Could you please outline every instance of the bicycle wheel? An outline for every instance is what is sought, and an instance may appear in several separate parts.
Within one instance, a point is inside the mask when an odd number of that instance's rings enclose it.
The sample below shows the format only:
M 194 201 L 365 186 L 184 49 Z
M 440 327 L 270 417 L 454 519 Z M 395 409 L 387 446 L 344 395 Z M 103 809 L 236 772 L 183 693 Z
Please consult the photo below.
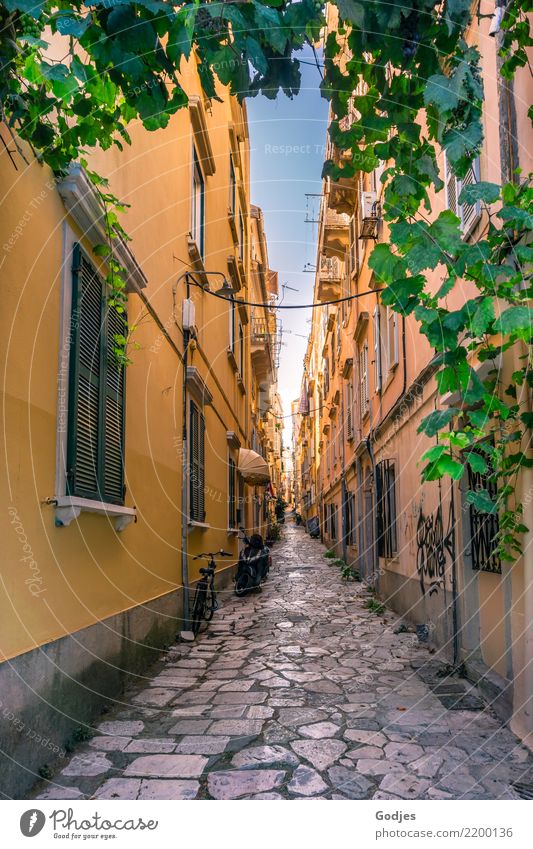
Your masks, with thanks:
M 204 620 L 206 603 L 206 586 L 205 582 L 200 582 L 197 584 L 191 617 L 191 624 L 192 630 L 195 636 L 198 634 L 202 620 Z
M 218 607 L 216 591 L 214 587 L 215 586 L 211 586 L 208 593 L 208 598 L 206 604 L 204 615 L 205 620 L 209 623 L 212 619 L 214 614 Z

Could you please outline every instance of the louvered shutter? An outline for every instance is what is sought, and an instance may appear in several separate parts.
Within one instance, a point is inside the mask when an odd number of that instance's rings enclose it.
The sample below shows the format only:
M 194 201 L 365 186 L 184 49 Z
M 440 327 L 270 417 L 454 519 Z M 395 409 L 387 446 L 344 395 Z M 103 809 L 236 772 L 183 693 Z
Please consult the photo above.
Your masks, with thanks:
M 472 204 L 461 204 L 461 218 L 462 230 L 465 235 L 468 235 L 480 215 L 481 209 L 480 200 Z M 464 186 L 475 184 L 479 179 L 479 160 L 478 158 L 473 162 L 472 166 L 467 173 L 461 183 L 461 191 Z
M 126 319 L 124 313 L 119 313 L 115 307 L 111 307 L 106 310 L 105 328 L 105 366 L 103 404 L 103 422 L 104 426 L 103 455 L 104 472 L 103 476 L 105 500 L 111 503 L 123 503 L 124 495 L 124 459 L 125 367 L 118 362 L 115 354 L 116 336 L 124 336 L 126 331 Z
M 199 481 L 199 511 L 200 521 L 204 521 L 205 517 L 205 420 L 203 415 L 199 412 L 198 417 L 198 446 L 199 450 L 198 455 Z
M 190 408 L 190 519 L 194 521 L 203 521 L 205 516 L 204 476 L 205 472 L 205 424 L 204 419 L 195 403 L 191 401 Z
M 445 176 L 446 198 L 446 205 L 454 214 L 461 218 L 461 214 L 458 199 L 458 187 L 457 180 L 449 164 L 446 155 L 445 157 Z
M 352 385 L 350 379 L 346 386 L 346 425 L 347 437 L 350 438 L 353 433 L 352 406 Z
M 365 341 L 360 353 L 360 374 L 361 396 L 360 400 L 362 415 L 366 413 L 368 409 L 369 403 L 368 376 L 368 345 Z
M 374 353 L 374 387 L 376 392 L 381 392 L 381 346 L 380 319 L 379 306 L 376 306 L 373 315 L 373 331 Z
M 77 244 L 73 253 L 72 286 L 72 306 L 70 336 L 68 446 L 67 457 L 67 494 L 99 500 L 100 458 L 99 446 L 102 435 L 100 400 L 100 389 L 102 377 L 102 352 L 101 337 L 103 314 L 103 288 L 101 279 L 81 251 Z
M 398 364 L 399 360 L 398 325 L 398 317 L 391 307 L 387 307 L 388 342 L 389 369 Z
M 194 521 L 198 521 L 199 510 L 198 487 L 198 411 L 194 403 L 191 400 L 190 405 L 189 447 L 190 453 L 190 519 Z

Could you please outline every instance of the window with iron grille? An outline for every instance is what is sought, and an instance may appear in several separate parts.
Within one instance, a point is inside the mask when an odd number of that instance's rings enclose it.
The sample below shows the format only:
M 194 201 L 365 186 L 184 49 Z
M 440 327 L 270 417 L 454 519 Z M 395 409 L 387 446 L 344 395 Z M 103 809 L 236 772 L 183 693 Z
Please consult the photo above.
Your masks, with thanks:
M 245 524 L 245 503 L 244 480 L 239 472 L 237 472 L 237 505 L 236 518 L 237 528 Z
M 368 344 L 366 340 L 360 350 L 359 358 L 360 360 L 360 395 L 361 417 L 365 416 L 369 409 L 369 396 L 368 373 Z
M 235 528 L 237 525 L 237 509 L 236 486 L 236 465 L 233 459 L 230 457 L 228 461 L 228 528 Z
M 190 401 L 190 426 L 189 431 L 190 449 L 190 496 L 189 517 L 191 521 L 203 522 L 205 518 L 205 421 L 204 417 L 195 403 Z
M 331 538 L 336 539 L 336 504 L 329 504 L 330 516 L 330 525 L 329 529 Z
M 376 465 L 376 494 L 377 516 L 377 541 L 378 555 L 387 558 L 393 557 L 397 552 L 397 531 L 395 466 L 392 460 L 384 460 Z
M 473 570 L 497 573 L 502 573 L 501 562 L 496 550 L 496 540 L 499 530 L 499 518 L 497 513 L 484 513 L 476 509 L 474 505 L 470 503 L 469 510 L 472 566 Z M 468 466 L 469 489 L 473 491 L 486 490 L 494 501 L 497 495 L 497 488 L 495 483 L 489 479 L 491 472 L 490 468 L 485 472 L 475 472 Z
M 125 373 L 125 369 L 115 357 L 116 336 L 124 336 L 126 329 L 126 314 L 108 306 L 104 282 L 79 245 L 75 245 L 73 255 L 72 282 L 72 308 L 70 333 L 69 384 L 69 405 L 67 447 L 67 494 L 110 503 L 123 504 L 125 492 L 124 477 Z
M 346 518 L 346 544 L 352 546 L 356 544 L 355 535 L 355 493 L 348 491 L 346 494 L 345 514 Z

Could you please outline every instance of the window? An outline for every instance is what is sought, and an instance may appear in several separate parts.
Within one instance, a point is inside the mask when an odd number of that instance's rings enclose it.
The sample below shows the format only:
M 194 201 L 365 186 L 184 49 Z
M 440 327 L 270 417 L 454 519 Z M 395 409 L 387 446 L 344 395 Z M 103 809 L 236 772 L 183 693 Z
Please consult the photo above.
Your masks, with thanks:
M 239 210 L 239 257 L 242 262 L 244 262 L 245 250 L 245 229 L 243 213 Z
M 236 482 L 236 465 L 233 459 L 230 457 L 228 461 L 228 527 L 231 529 L 237 527 L 237 505 Z
M 387 371 L 389 372 L 398 365 L 399 359 L 398 323 L 398 315 L 390 306 L 386 306 L 386 313 L 387 341 Z
M 350 220 L 349 233 L 349 239 L 350 243 L 349 248 L 349 274 L 352 278 L 357 275 L 359 268 L 359 256 L 358 233 L 358 224 L 357 215 L 355 212 Z
M 472 570 L 498 573 L 502 572 L 501 562 L 497 552 L 496 542 L 499 531 L 499 518 L 497 513 L 483 513 L 476 509 L 474 505 L 470 503 L 469 510 L 471 545 Z M 494 502 L 497 498 L 497 486 L 490 478 L 493 470 L 488 457 L 484 452 L 482 455 L 487 463 L 488 467 L 486 472 L 474 472 L 468 465 L 468 488 L 472 491 L 486 490 Z
M 239 371 L 241 379 L 244 383 L 245 369 L 245 353 L 244 334 L 243 329 L 241 324 L 239 322 Z
M 192 198 L 192 211 L 191 234 L 198 248 L 201 257 L 204 258 L 205 238 L 205 190 L 204 181 L 195 147 L 193 147 L 193 175 Z
M 245 503 L 244 484 L 244 480 L 241 475 L 237 472 L 237 492 L 238 502 L 237 512 L 236 516 L 237 526 L 241 526 L 245 524 Z
M 378 555 L 387 558 L 393 557 L 397 551 L 396 510 L 395 475 L 395 463 L 389 460 L 384 460 L 376 465 L 376 493 L 377 515 L 377 541 Z
M 381 322 L 380 309 L 379 304 L 375 306 L 373 316 L 373 334 L 374 356 L 374 386 L 375 392 L 381 392 L 382 384 L 382 353 L 381 349 L 382 345 L 381 334 Z
M 229 208 L 230 212 L 234 217 L 236 209 L 236 177 L 234 164 L 233 160 L 233 156 L 230 151 L 229 166 L 229 178 L 230 196 L 229 201 L 230 205 Z
M 346 436 L 347 440 L 353 439 L 353 384 L 351 379 L 349 379 L 346 384 L 345 391 L 345 409 L 344 414 L 345 418 Z
M 365 341 L 360 350 L 360 390 L 361 416 L 363 417 L 369 412 L 369 397 L 368 374 L 368 342 Z
M 195 403 L 191 400 L 190 407 L 189 449 L 190 453 L 189 469 L 190 479 L 190 500 L 189 517 L 191 521 L 203 522 L 205 518 L 205 421 L 204 417 Z
M 465 176 L 462 181 L 456 177 L 451 168 L 445 155 L 444 159 L 445 175 L 446 205 L 460 219 L 463 235 L 467 237 L 477 222 L 481 213 L 481 205 L 479 201 L 473 204 L 459 204 L 459 198 L 463 186 L 472 184 L 478 182 L 480 178 L 479 157 L 474 160 L 471 167 Z
M 335 504 L 330 504 L 330 535 L 332 539 L 336 539 L 336 508 Z
M 397 365 L 399 360 L 398 339 L 398 315 L 389 307 L 380 306 L 375 308 L 374 317 L 374 334 L 375 338 L 374 349 L 376 353 L 375 366 L 375 378 L 377 391 L 384 389 L 384 384 L 393 370 Z
M 104 282 L 79 246 L 75 245 L 73 255 L 72 282 L 72 308 L 70 334 L 69 382 L 69 406 L 67 448 L 67 494 L 110 503 L 123 504 L 125 492 L 124 479 L 125 370 L 117 361 L 114 353 L 115 337 L 125 333 L 126 315 L 107 305 Z
M 345 513 L 346 519 L 346 545 L 356 545 L 355 534 L 355 493 L 348 491 L 346 495 Z
M 229 304 L 229 341 L 228 348 L 234 355 L 235 351 L 235 334 L 236 312 L 236 305 L 233 299 Z

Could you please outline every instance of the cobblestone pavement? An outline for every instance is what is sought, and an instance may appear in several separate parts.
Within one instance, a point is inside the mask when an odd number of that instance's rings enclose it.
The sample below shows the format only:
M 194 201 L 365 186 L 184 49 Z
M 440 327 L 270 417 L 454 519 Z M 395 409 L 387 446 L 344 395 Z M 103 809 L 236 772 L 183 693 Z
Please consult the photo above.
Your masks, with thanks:
M 240 600 L 228 593 L 207 632 L 193 644 L 176 644 L 143 683 L 131 689 L 98 726 L 92 740 L 79 745 L 67 764 L 48 782 L 40 782 L 33 798 L 170 799 L 303 799 L 519 798 L 511 783 L 533 781 L 532 758 L 513 734 L 494 717 L 460 679 L 438 678 L 436 661 L 411 633 L 396 633 L 399 621 L 392 613 L 376 614 L 363 607 L 370 595 L 364 585 L 342 582 L 338 568 L 328 565 L 322 544 L 309 539 L 302 529 L 288 525 L 283 541 L 274 547 L 274 567 L 263 591 Z M 445 707 L 456 700 L 473 711 Z

